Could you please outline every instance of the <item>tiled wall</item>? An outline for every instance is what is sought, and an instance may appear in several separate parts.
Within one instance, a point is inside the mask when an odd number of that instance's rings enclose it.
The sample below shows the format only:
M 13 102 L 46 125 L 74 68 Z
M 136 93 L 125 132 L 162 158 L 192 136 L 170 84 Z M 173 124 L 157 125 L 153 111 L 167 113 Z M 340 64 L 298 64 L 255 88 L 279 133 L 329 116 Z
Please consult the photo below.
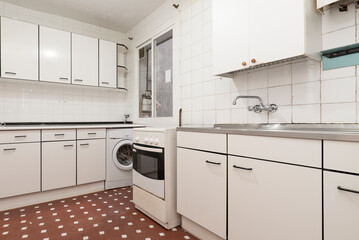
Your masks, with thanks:
M 129 113 L 129 101 L 126 93 L 122 91 L 101 89 L 90 87 L 86 87 L 25 81 L 2 79 L 0 77 L 0 122 L 59 122 L 66 121 L 70 122 L 75 121 L 123 121 L 123 114 Z M 4 16 L 21 20 L 32 23 L 59 29 L 93 37 L 121 43 L 125 42 L 125 34 L 74 20 L 58 16 L 40 12 L 20 7 L 0 1 L 0 16 Z
M 163 6 L 139 24 L 130 34 L 151 32 L 169 19 L 173 19 L 178 14 L 180 42 L 179 51 L 179 62 L 180 88 L 175 90 L 180 91 L 180 105 L 183 109 L 183 124 L 188 125 L 209 125 L 217 123 L 359 123 L 358 109 L 359 97 L 357 93 L 357 67 L 351 67 L 327 71 L 321 71 L 320 62 L 308 60 L 300 60 L 257 70 L 252 72 L 235 74 L 234 79 L 219 78 L 212 75 L 212 57 L 211 0 L 186 0 L 180 2 L 180 9 L 178 13 L 173 11 L 173 7 L 168 4 Z M 358 42 L 357 18 L 359 18 L 359 12 L 351 5 L 347 13 L 341 13 L 336 9 L 327 10 L 322 18 L 323 32 L 322 43 L 323 49 L 327 49 L 350 44 Z M 262 113 L 258 114 L 247 111 L 248 101 L 239 100 L 236 106 L 231 105 L 234 96 L 247 94 L 262 96 L 265 103 L 275 103 L 280 106 L 278 112 L 273 114 Z M 249 100 L 249 104 L 255 104 L 256 101 Z M 137 107 L 133 106 L 133 111 L 137 111 Z

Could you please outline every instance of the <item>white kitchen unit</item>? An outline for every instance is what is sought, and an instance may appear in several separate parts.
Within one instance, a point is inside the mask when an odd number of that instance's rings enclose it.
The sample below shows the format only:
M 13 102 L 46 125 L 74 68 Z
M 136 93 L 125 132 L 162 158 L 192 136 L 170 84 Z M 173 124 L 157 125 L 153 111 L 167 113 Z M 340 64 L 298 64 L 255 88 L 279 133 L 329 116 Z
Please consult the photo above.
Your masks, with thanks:
M 105 174 L 106 140 L 104 139 L 92 139 L 90 140 L 78 140 L 77 143 L 77 185 L 82 184 L 105 180 Z
M 1 17 L 1 77 L 8 78 L 22 79 L 38 81 L 39 80 L 38 71 L 38 25 L 28 23 L 3 17 Z
M 42 190 L 44 191 L 54 189 L 62 188 L 76 185 L 76 129 L 70 130 L 42 130 L 42 141 Z M 57 140 L 61 137 L 61 141 Z
M 178 132 L 177 147 L 177 210 L 182 216 L 182 227 L 194 234 L 203 239 L 226 239 L 226 191 L 227 165 L 226 146 L 226 134 L 220 134 L 194 133 L 184 132 Z M 208 146 L 217 146 L 219 153 L 207 152 L 202 151 L 209 150 Z M 210 232 L 207 232 L 201 228 L 205 229 Z M 201 229 L 199 230 L 191 230 L 193 229 Z
M 321 227 L 321 205 L 322 201 L 321 192 L 321 170 L 317 169 L 296 166 L 240 157 L 230 156 L 228 162 L 228 239 L 233 240 L 283 239 L 301 240 L 305 239 L 318 240 L 322 240 Z
M 240 70 L 249 69 L 288 60 L 309 57 L 320 60 L 321 42 L 321 15 L 317 12 L 315 2 L 311 0 L 276 0 L 272 1 L 260 0 L 254 1 L 248 0 L 240 1 L 232 0 L 224 2 L 220 0 L 213 0 L 213 71 L 214 75 L 224 76 Z
M 115 43 L 103 40 L 99 40 L 99 86 L 103 87 L 116 88 L 117 86 L 117 44 Z
M 40 171 L 41 167 L 40 164 L 41 160 L 40 155 L 40 131 L 2 131 L 0 137 L 1 146 L 0 144 L 0 198 L 4 198 L 14 196 L 41 191 L 41 176 Z
M 98 79 L 98 39 L 93 38 L 72 33 L 72 84 L 84 85 L 91 86 L 99 86 Z
M 359 213 L 359 176 L 357 175 L 359 172 L 358 152 L 359 142 L 324 141 L 324 190 L 324 236 L 325 240 L 335 240 L 339 239 L 352 240 L 358 239 L 359 231 L 357 224 L 357 220 Z
M 40 63 L 40 81 L 56 82 L 61 83 L 71 83 L 71 33 L 51 28 L 40 26 L 39 31 Z

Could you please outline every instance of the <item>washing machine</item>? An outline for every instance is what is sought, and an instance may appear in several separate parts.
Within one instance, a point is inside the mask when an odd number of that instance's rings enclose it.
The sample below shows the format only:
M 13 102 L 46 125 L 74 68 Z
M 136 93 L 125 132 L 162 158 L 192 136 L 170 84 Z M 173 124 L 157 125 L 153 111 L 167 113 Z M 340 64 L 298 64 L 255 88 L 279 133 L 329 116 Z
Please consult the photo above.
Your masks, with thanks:
M 123 187 L 132 185 L 132 167 L 133 163 L 132 154 L 132 129 L 107 129 L 107 152 L 105 189 L 109 189 Z

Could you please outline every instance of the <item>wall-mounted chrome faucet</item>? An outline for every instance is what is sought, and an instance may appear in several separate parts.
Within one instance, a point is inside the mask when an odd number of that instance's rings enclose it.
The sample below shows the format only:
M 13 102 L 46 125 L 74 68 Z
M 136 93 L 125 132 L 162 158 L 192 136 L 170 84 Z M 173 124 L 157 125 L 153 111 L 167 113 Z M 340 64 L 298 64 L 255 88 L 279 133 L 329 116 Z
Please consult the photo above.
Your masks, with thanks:
M 233 105 L 236 105 L 236 101 L 240 98 L 255 99 L 259 100 L 260 103 L 258 105 L 252 106 L 248 106 L 248 111 L 254 111 L 255 113 L 259 113 L 263 111 L 263 110 L 266 111 L 273 113 L 277 111 L 278 110 L 278 106 L 276 104 L 264 105 L 263 102 L 262 98 L 258 96 L 237 96 L 233 101 Z

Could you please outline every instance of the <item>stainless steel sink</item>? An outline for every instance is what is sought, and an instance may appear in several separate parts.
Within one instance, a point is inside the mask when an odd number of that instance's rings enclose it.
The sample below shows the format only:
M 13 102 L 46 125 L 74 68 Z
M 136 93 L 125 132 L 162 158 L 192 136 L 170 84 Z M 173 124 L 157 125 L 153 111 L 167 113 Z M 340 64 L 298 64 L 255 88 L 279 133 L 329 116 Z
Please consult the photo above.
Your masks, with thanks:
M 315 132 L 339 133 L 354 134 L 359 134 L 359 124 L 301 124 L 215 124 L 213 128 L 217 129 L 240 130 L 247 130 L 270 131 L 276 131 L 280 132 L 282 131 Z

